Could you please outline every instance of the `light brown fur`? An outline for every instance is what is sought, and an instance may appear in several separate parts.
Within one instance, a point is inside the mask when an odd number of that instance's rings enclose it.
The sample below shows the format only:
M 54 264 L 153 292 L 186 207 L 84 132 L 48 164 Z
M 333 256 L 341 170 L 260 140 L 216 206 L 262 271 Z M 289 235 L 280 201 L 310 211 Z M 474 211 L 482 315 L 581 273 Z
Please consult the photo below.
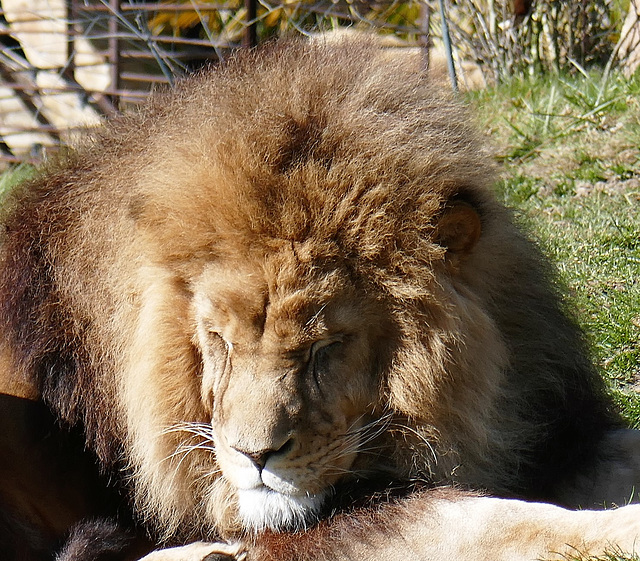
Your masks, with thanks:
M 243 57 L 179 85 L 173 93 L 155 96 L 140 112 L 114 121 L 61 164 L 53 164 L 15 194 L 8 214 L 1 258 L 0 307 L 17 375 L 29 381 L 64 422 L 81 424 L 104 469 L 127 472 L 138 513 L 155 534 L 173 540 L 239 538 L 249 530 L 299 528 L 346 506 L 338 498 L 364 495 L 390 487 L 408 492 L 412 485 L 456 485 L 500 495 L 573 502 L 559 492 L 595 454 L 601 437 L 617 424 L 576 329 L 561 310 L 548 266 L 490 192 L 494 172 L 464 110 L 421 76 L 412 61 L 385 57 L 365 39 L 326 44 L 293 43 Z M 238 507 L 246 474 L 255 469 L 248 456 L 267 463 L 283 496 L 327 495 L 312 504 L 317 511 L 287 518 L 288 507 Z

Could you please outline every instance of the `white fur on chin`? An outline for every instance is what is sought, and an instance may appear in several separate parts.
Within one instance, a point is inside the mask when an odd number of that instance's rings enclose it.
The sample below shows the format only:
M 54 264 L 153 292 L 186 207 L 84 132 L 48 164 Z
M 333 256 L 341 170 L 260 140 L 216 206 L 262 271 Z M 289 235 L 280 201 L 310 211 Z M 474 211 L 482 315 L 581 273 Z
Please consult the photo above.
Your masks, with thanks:
M 269 529 L 273 531 L 298 530 L 303 529 L 316 520 L 327 493 L 303 496 L 297 496 L 285 495 L 264 487 L 261 488 L 237 491 L 239 512 L 240 517 L 245 527 L 255 531 Z

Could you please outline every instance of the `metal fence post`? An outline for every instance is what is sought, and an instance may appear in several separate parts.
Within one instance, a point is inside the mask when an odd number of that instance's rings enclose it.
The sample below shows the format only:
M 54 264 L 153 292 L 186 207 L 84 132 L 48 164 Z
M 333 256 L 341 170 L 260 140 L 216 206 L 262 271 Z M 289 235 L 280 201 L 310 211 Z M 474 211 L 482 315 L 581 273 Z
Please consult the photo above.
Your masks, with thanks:
M 121 84 L 120 42 L 118 37 L 119 31 L 119 27 L 118 23 L 120 11 L 120 4 L 119 0 L 109 0 L 109 6 L 111 14 L 108 21 L 108 57 L 110 65 L 111 83 L 111 89 L 114 93 L 109 97 L 116 108 L 120 107 L 119 93 Z
M 257 0 L 245 0 L 244 2 L 246 13 L 246 26 L 243 38 L 243 47 L 248 48 L 256 47 L 258 42 L 257 37 Z
M 439 0 L 442 29 L 442 36 L 448 67 L 451 84 L 454 92 L 458 92 L 458 86 L 456 73 L 453 59 L 453 55 L 448 23 L 445 10 L 444 0 Z
M 76 49 L 75 32 L 75 25 L 77 17 L 76 10 L 76 0 L 67 0 L 67 46 L 66 67 L 66 71 L 73 76 L 75 75 L 75 53 Z

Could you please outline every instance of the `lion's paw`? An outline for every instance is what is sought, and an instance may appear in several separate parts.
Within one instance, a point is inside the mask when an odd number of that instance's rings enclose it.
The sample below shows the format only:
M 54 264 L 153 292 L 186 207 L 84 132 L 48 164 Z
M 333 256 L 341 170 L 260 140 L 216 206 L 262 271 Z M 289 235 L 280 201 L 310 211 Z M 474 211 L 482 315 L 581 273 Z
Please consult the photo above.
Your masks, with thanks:
M 216 543 L 200 542 L 195 542 L 188 545 L 153 551 L 138 561 L 243 561 L 246 555 L 242 548 L 239 544 Z

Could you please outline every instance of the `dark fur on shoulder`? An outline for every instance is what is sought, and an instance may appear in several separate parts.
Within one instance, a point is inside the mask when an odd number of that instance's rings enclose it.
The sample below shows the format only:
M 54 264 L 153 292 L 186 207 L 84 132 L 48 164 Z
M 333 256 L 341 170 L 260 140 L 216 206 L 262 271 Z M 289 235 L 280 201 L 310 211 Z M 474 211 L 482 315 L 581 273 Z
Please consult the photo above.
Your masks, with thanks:
M 146 541 L 142 541 L 129 531 L 125 530 L 115 521 L 107 519 L 87 521 L 77 525 L 73 528 L 63 549 L 56 557 L 56 561 L 133 561 L 149 551 L 150 547 Z

